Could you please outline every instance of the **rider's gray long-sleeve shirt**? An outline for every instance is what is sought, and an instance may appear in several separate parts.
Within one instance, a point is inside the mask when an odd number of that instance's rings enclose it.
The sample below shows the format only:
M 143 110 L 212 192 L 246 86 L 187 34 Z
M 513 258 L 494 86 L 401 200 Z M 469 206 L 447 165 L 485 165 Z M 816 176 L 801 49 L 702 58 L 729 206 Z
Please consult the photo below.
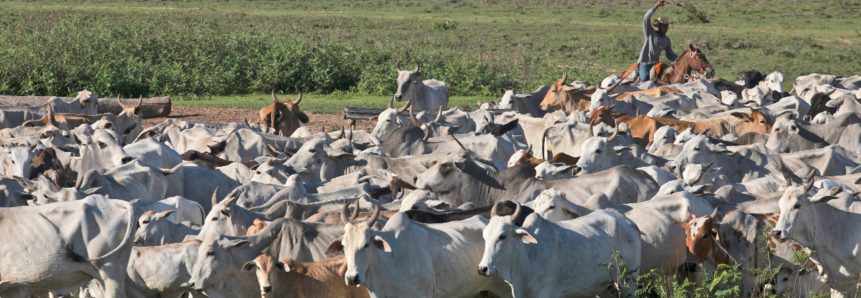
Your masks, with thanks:
M 643 64 L 652 64 L 660 62 L 659 56 L 661 51 L 665 51 L 667 59 L 674 61 L 679 57 L 673 52 L 669 37 L 665 36 L 661 37 L 658 33 L 651 25 L 651 18 L 656 10 L 654 7 L 647 11 L 644 17 L 644 22 L 643 26 L 645 41 L 638 59 L 638 63 Z

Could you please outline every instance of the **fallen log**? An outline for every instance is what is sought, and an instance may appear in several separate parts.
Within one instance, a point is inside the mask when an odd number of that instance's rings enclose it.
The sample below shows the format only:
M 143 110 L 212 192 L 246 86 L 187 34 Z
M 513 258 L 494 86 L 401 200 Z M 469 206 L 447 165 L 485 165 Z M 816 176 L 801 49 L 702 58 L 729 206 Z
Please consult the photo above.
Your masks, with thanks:
M 166 117 L 170 114 L 171 108 L 171 102 L 170 97 L 154 97 L 152 98 L 143 98 L 143 102 L 142 106 L 144 119 L 151 118 Z M 98 98 L 98 113 L 108 113 L 119 114 L 122 110 L 122 103 L 132 105 L 138 104 L 139 98 L 134 98 L 120 99 L 120 101 L 116 98 Z M 0 105 L 27 106 L 36 106 L 44 104 L 50 96 L 14 96 L 0 95 Z M 75 97 L 59 97 L 65 101 L 70 101 Z

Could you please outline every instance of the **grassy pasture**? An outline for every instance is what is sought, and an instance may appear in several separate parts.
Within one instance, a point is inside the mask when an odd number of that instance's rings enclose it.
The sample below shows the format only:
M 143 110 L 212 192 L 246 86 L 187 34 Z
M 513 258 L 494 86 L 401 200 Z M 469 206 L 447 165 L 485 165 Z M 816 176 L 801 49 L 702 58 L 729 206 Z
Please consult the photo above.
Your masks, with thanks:
M 344 105 L 383 107 L 395 89 L 394 62 L 403 60 L 403 69 L 420 62 L 423 76 L 448 81 L 454 104 L 463 105 L 500 97 L 502 88 L 533 91 L 537 85 L 550 83 L 568 68 L 570 78 L 594 82 L 635 62 L 642 43 L 642 15 L 655 1 L 620 0 L 602 1 L 572 0 L 462 0 L 192 1 L 60 1 L 3 2 L 0 23 L 0 94 L 39 95 L 70 95 L 85 87 L 104 97 L 119 93 L 128 96 L 172 95 L 180 105 L 258 107 L 268 100 L 268 90 L 291 93 L 300 90 L 311 94 L 305 108 L 320 112 L 340 112 Z M 781 71 L 792 81 L 796 76 L 814 72 L 848 75 L 861 73 L 861 2 L 845 0 L 819 1 L 772 0 L 754 1 L 699 0 L 682 3 L 694 5 L 695 12 L 670 5 L 661 8 L 655 16 L 666 16 L 677 23 L 669 31 L 677 53 L 689 42 L 699 43 L 721 78 L 736 80 L 744 70 Z M 700 15 L 708 22 L 700 23 L 692 15 Z

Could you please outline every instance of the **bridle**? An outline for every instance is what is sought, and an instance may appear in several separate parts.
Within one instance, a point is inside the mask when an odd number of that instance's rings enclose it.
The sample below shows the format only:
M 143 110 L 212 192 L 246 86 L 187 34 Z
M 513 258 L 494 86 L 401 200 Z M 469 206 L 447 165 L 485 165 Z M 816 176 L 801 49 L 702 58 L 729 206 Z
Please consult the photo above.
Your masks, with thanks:
M 700 64 L 699 59 L 697 59 L 697 56 L 701 56 L 705 61 L 705 55 L 701 52 L 696 52 L 689 50 L 689 56 L 695 63 L 695 65 L 700 75 L 691 75 L 685 72 L 682 72 L 678 67 L 676 61 L 672 64 L 674 69 L 678 72 L 682 74 L 686 82 L 692 79 L 697 80 L 701 79 L 703 74 L 705 73 L 705 68 L 710 66 L 710 64 Z

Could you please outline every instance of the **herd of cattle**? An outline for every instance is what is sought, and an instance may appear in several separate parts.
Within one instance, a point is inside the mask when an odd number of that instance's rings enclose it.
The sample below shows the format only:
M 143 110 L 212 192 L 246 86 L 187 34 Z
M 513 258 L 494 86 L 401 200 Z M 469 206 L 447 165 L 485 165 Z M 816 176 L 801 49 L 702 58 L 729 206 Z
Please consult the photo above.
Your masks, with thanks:
M 638 289 L 637 276 L 647 273 L 699 280 L 698 263 L 713 273 L 721 265 L 742 265 L 741 297 L 779 294 L 802 296 L 822 291 L 854 295 L 861 279 L 861 204 L 856 200 L 861 187 L 861 76 L 844 77 L 816 74 L 798 77 L 789 93 L 783 92 L 784 74 L 748 71 L 741 81 L 699 80 L 677 85 L 632 84 L 613 75 L 595 86 L 562 78 L 529 94 L 507 90 L 501 101 L 484 102 L 478 110 L 448 109 L 448 92 L 444 83 L 398 68 L 398 91 L 376 120 L 373 132 L 347 130 L 314 133 L 300 124 L 309 120 L 299 107 L 301 99 L 280 101 L 272 93 L 273 103 L 261 110 L 258 124 L 171 120 L 143 129 L 140 103 L 125 105 L 122 114 L 96 114 L 97 97 L 85 89 L 71 103 L 55 98 L 38 107 L 0 106 L 0 297 L 256 297 L 477 297 L 592 297 L 618 290 L 625 297 Z M 776 278 L 763 282 L 760 268 L 779 268 Z M 796 265 L 803 255 L 810 255 L 803 266 Z M 491 109 L 512 109 L 497 115 Z

